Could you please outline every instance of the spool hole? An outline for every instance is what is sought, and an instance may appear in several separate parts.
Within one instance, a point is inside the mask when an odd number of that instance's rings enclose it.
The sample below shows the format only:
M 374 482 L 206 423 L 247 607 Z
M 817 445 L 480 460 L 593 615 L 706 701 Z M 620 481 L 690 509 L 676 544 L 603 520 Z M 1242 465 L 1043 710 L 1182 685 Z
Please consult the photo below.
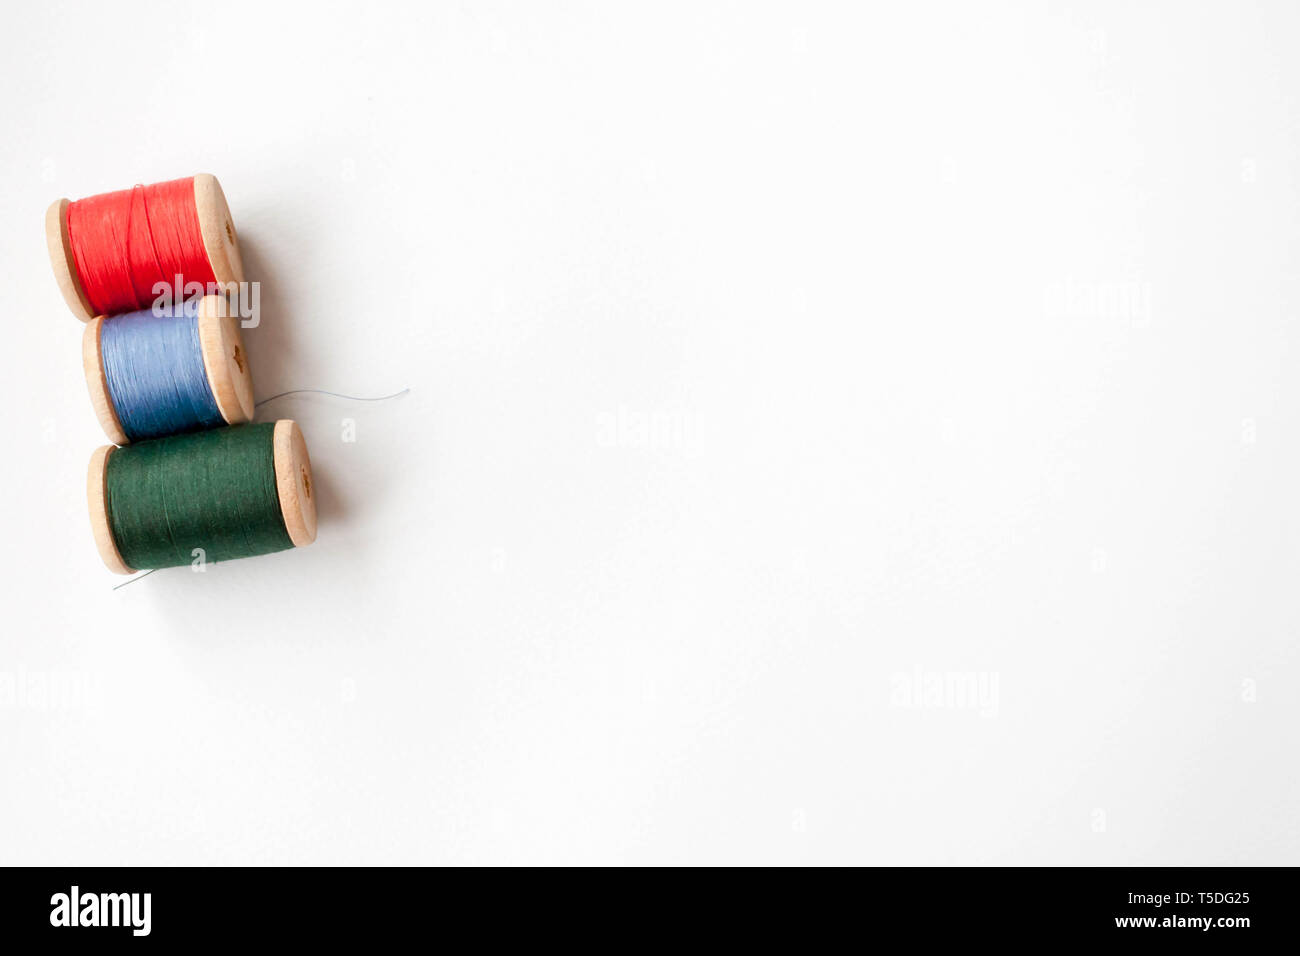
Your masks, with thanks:
M 312 493 L 311 480 L 310 475 L 305 467 L 301 467 L 301 472 L 302 482 L 304 487 L 304 491 L 307 498 L 311 498 Z
M 245 371 L 245 362 L 241 345 L 236 345 L 233 352 L 233 359 L 236 364 L 238 369 L 242 375 Z
M 225 222 L 225 230 L 230 244 L 234 246 L 235 240 L 233 226 L 230 220 L 228 218 Z

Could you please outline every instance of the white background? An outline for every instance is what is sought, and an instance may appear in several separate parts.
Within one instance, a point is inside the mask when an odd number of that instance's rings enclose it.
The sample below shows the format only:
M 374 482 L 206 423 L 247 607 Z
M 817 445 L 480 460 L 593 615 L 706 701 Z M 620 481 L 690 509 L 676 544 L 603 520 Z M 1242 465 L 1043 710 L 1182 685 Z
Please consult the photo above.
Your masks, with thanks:
M 0 255 L 7 281 L 0 689 L 0 863 L 1300 863 L 1297 610 L 1300 15 L 1292 4 L 508 3 L 313 4 L 6 4 L 0 76 Z M 80 333 L 52 280 L 41 229 L 48 203 L 204 171 L 218 175 L 232 206 L 250 278 L 263 282 L 262 327 L 246 333 L 258 398 L 299 386 L 408 397 L 375 406 L 293 397 L 261 411 L 302 423 L 320 487 L 321 533 L 312 548 L 208 568 L 165 570 L 116 592 L 90 541 L 84 501 L 85 463 L 101 437 L 81 378 Z

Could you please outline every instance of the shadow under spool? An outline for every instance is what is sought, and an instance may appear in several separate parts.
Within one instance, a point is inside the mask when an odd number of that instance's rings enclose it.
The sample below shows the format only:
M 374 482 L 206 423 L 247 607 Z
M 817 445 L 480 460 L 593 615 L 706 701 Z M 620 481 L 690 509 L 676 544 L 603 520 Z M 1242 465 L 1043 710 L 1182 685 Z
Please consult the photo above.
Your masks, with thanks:
M 260 444 L 271 461 L 261 463 L 272 469 L 279 512 L 271 520 L 283 523 L 282 544 L 266 543 L 267 535 L 258 536 L 259 543 L 246 545 L 242 514 L 228 525 L 192 535 L 192 540 L 157 542 L 158 547 L 145 550 L 173 552 L 169 560 L 157 562 L 157 568 L 190 564 L 192 548 L 204 548 L 209 560 L 226 560 L 274 552 L 290 546 L 303 548 L 316 538 L 317 516 L 310 459 L 302 432 L 294 421 L 285 419 L 272 424 L 251 424 L 169 437 L 126 447 L 102 446 L 91 455 L 87 476 L 88 507 L 92 533 L 101 558 L 110 570 L 123 575 L 147 568 L 134 568 L 124 557 L 115 534 L 108 470 L 114 456 L 144 455 L 143 462 L 172 462 L 176 456 L 228 456 L 231 438 Z M 230 500 L 242 494 L 252 498 L 258 489 L 203 486 L 199 483 L 172 484 L 163 490 L 166 502 L 177 515 L 225 506 L 229 512 Z M 157 476 L 156 470 L 165 465 L 153 464 L 131 472 L 145 482 Z M 166 507 L 150 516 L 171 535 L 171 515 L 161 516 Z M 118 491 L 144 492 L 134 487 Z
M 240 323 L 223 297 L 212 295 L 198 301 L 196 319 L 187 315 L 143 317 L 150 322 L 196 322 L 202 363 L 208 387 L 217 410 L 225 424 L 233 425 L 250 421 L 254 412 L 253 385 L 247 355 L 243 346 Z M 83 368 L 92 405 L 99 422 L 109 440 L 121 446 L 144 437 L 162 437 L 158 435 L 128 435 L 122 421 L 131 411 L 117 407 L 122 397 L 115 399 L 106 370 L 103 337 L 105 323 L 123 322 L 125 315 L 110 317 L 96 317 L 84 328 L 82 348 Z M 166 401 L 169 384 L 165 379 L 152 383 L 139 383 L 154 386 L 148 401 Z M 179 432 L 207 426 L 201 421 L 178 418 Z M 138 374 L 154 373 L 165 376 L 165 370 L 145 362 L 140 364 Z M 177 356 L 174 361 L 193 360 L 193 356 Z
M 208 173 L 192 176 L 194 205 L 207 264 L 216 282 L 223 286 L 244 281 L 244 275 L 238 240 L 227 200 L 217 179 Z M 73 313 L 84 322 L 90 321 L 98 311 L 92 305 L 76 263 L 69 226 L 68 212 L 72 202 L 64 198 L 55 201 L 47 210 L 45 221 L 47 245 L 56 281 L 67 304 Z M 149 301 L 138 301 L 112 311 L 117 313 L 142 309 L 149 305 Z M 176 277 L 168 275 L 160 278 L 170 284 Z M 182 276 L 182 282 L 196 280 L 195 276 Z

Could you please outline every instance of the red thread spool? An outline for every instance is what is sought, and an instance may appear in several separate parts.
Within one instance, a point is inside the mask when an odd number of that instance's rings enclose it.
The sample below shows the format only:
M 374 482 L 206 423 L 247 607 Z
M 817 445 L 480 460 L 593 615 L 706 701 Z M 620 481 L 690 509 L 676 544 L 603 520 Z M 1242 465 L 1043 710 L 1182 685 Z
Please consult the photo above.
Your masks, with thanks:
M 158 297 L 155 287 L 160 282 L 172 287 L 180 275 L 182 284 L 200 283 L 208 293 L 213 282 L 222 286 L 243 281 L 243 269 L 231 213 L 220 185 L 214 176 L 204 175 L 104 194 L 73 202 L 63 199 L 53 202 L 46 214 L 47 242 L 56 279 L 69 307 L 81 320 L 149 308 Z

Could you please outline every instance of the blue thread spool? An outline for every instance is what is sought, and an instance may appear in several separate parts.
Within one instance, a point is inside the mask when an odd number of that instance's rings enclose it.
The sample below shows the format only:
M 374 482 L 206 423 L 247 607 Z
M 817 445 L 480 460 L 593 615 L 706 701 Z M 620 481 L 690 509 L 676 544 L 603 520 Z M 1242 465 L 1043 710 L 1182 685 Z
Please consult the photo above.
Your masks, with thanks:
M 94 319 L 87 325 L 83 338 L 83 363 L 92 404 L 108 439 L 119 445 L 178 433 L 250 421 L 253 413 L 252 383 L 238 319 L 219 295 L 185 302 L 171 314 L 156 315 L 150 310 Z

